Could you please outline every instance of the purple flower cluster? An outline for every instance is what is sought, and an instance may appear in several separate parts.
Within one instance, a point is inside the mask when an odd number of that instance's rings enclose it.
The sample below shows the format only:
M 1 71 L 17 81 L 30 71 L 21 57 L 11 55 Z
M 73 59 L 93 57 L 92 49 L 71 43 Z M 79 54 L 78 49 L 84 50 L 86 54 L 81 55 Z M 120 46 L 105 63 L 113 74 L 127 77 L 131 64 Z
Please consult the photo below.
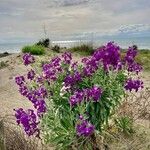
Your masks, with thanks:
M 113 69 L 118 69 L 118 65 L 120 68 L 120 61 L 121 63 L 120 54 L 120 47 L 115 44 L 113 43 L 115 42 L 110 42 L 108 43 L 107 44 L 107 45 L 102 47 L 97 50 L 94 54 L 95 59 L 99 61 L 100 60 L 103 64 L 104 69 L 107 70 L 111 67 L 113 67 Z
M 78 69 L 78 62 L 74 62 L 73 64 L 72 62 L 71 68 L 74 72 L 75 71 Z
M 135 46 L 129 47 L 129 48 L 126 54 L 125 58 L 125 62 L 127 65 L 128 69 L 126 69 L 130 72 L 136 72 L 137 74 L 142 70 L 142 66 L 139 64 L 135 62 L 135 58 L 137 54 L 137 46 L 133 45 Z
M 25 80 L 24 76 L 19 76 L 15 77 L 15 80 L 16 84 L 20 86 L 24 84 Z
M 127 52 L 125 57 L 125 61 L 129 64 L 132 64 L 133 63 L 135 58 L 137 54 L 137 47 L 133 46 L 131 48 L 130 46 Z
M 70 64 L 72 59 L 72 57 L 71 53 L 67 52 L 66 52 L 62 55 L 63 61 L 65 64 Z
M 28 79 L 33 80 L 35 76 L 35 74 L 34 70 L 31 69 L 28 73 L 27 76 Z
M 36 88 L 34 87 L 31 88 L 27 87 L 27 83 L 25 80 L 24 76 L 17 76 L 15 79 L 16 83 L 19 87 L 19 90 L 20 94 L 24 96 L 29 99 L 32 103 L 36 111 L 36 114 L 32 109 L 28 109 L 27 111 L 24 111 L 22 108 L 15 110 L 15 114 L 17 121 L 18 124 L 22 124 L 24 128 L 25 131 L 29 136 L 34 134 L 37 136 L 39 136 L 39 133 L 37 120 L 41 118 L 46 111 L 47 110 L 46 107 L 45 99 L 47 96 L 47 91 L 42 84 Z M 27 65 L 34 62 L 34 58 L 29 54 L 26 54 L 23 56 L 24 64 Z M 27 74 L 27 79 L 32 80 L 34 79 L 36 74 L 35 74 L 34 70 L 31 69 Z M 56 63 L 55 61 L 54 63 Z
M 51 63 L 45 64 L 44 64 L 42 68 L 43 70 L 43 77 L 47 79 L 56 80 L 57 78 L 57 74 L 61 72 L 62 71 L 61 64 L 61 59 L 58 57 L 54 58 L 49 62 Z
M 136 92 L 140 89 L 138 88 L 143 88 L 143 82 L 140 80 L 136 80 L 128 79 L 126 82 L 124 88 L 125 86 L 125 89 L 130 91 L 131 92 L 133 90 L 137 91 Z
M 76 131 L 78 136 L 83 136 L 87 137 L 93 134 L 95 129 L 93 125 L 91 124 L 86 120 L 81 120 L 81 123 L 76 125 Z
M 83 58 L 82 61 L 84 63 L 85 67 L 83 67 L 83 76 L 90 76 L 97 70 L 99 65 L 99 61 L 96 60 L 94 56 L 87 58 Z
M 39 124 L 37 120 L 37 117 L 33 110 L 29 109 L 28 109 L 26 113 L 22 108 L 19 109 L 15 110 L 15 116 L 17 120 L 18 125 L 22 124 L 22 125 L 24 129 L 24 130 L 28 136 L 30 136 L 34 134 L 35 135 L 38 137 L 39 137 L 40 132 L 38 128 L 38 124 Z
M 94 86 L 94 87 L 82 90 L 83 91 L 79 90 L 74 93 L 75 94 L 71 96 L 69 100 L 70 106 L 72 107 L 76 105 L 82 103 L 80 102 L 92 100 L 95 102 L 98 102 L 99 101 L 102 94 L 102 92 L 101 88 L 100 88 L 96 86 Z
M 133 64 L 128 64 L 128 71 L 131 72 L 136 72 L 137 75 L 142 69 L 143 69 L 141 65 L 135 62 L 131 63 Z
M 35 62 L 35 58 L 29 53 L 27 53 L 23 55 L 23 62 L 25 66 L 26 64 L 26 66 L 30 64 Z
M 90 76 L 98 69 L 100 64 L 102 64 L 106 72 L 109 68 L 116 69 L 120 69 L 122 68 L 122 64 L 120 56 L 120 47 L 115 44 L 113 43 L 115 42 L 110 42 L 105 46 L 103 46 L 97 49 L 92 56 L 93 57 L 85 58 L 81 61 L 84 63 L 85 67 L 83 69 L 83 75 L 86 76 Z
M 99 101 L 102 94 L 102 89 L 100 87 L 94 86 L 90 89 L 85 89 L 85 94 L 87 95 L 87 99 L 93 99 L 94 102 L 98 102 Z
M 75 71 L 74 74 L 70 75 L 72 74 L 67 75 L 64 80 L 65 85 L 66 87 L 71 86 L 72 86 L 76 83 L 82 80 L 81 78 L 81 74 L 77 71 Z

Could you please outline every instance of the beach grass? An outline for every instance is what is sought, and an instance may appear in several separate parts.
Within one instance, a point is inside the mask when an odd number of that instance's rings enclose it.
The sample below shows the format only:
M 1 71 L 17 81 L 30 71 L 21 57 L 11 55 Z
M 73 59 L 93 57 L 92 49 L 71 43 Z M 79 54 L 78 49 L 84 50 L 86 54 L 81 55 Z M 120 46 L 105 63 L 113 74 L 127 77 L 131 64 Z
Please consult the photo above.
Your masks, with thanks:
M 45 54 L 45 48 L 43 46 L 39 45 L 26 45 L 28 46 L 24 46 L 22 49 L 22 52 L 25 53 L 30 53 L 34 55 L 41 55 Z
M 80 55 L 85 56 L 92 55 L 94 52 L 93 44 L 91 43 L 87 43 L 89 44 L 83 44 L 74 46 L 70 48 L 69 49 L 70 52 L 72 52 L 80 54 Z

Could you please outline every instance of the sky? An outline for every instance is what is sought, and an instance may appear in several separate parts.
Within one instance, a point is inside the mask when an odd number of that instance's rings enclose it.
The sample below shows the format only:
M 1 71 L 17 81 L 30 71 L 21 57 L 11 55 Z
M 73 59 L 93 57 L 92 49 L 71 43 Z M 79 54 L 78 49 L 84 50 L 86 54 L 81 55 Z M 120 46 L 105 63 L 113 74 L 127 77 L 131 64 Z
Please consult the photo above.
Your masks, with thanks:
M 83 36 L 93 34 L 93 33 L 98 36 L 116 36 L 120 37 L 127 36 L 150 36 L 150 0 L 0 0 L 0 42 L 3 42 L 7 40 L 11 41 L 15 41 L 17 40 L 21 41 L 28 40 L 33 40 L 42 38 L 45 36 L 44 31 L 45 27 L 47 37 L 58 39 L 64 37 L 68 37 Z

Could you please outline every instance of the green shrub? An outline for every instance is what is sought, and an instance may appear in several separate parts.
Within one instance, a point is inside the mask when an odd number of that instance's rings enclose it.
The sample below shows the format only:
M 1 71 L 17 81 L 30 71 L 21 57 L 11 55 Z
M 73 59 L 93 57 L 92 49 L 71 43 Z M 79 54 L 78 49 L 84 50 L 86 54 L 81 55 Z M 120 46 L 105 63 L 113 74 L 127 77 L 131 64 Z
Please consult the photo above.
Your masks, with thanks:
M 93 46 L 92 44 L 82 44 L 78 46 L 75 46 L 71 48 L 70 49 L 71 52 L 77 52 L 82 55 L 89 55 L 93 54 L 94 51 Z
M 44 47 L 39 45 L 40 46 L 36 45 L 33 45 L 29 46 L 25 46 L 22 48 L 22 52 L 25 53 L 30 53 L 34 55 L 42 55 L 46 52 L 45 51 Z

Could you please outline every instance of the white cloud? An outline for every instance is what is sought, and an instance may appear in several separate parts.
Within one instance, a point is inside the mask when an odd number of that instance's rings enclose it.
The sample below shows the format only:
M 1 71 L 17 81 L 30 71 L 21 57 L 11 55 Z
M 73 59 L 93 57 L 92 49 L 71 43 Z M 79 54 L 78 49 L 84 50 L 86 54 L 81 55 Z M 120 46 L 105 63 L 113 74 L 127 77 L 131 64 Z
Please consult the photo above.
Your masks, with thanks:
M 114 0 L 116 1 L 108 0 L 23 0 L 0 0 L 0 18 L 1 22 L 0 27 L 0 38 L 11 37 L 25 37 L 39 38 L 43 36 L 43 24 L 45 24 L 47 31 L 49 35 L 62 35 L 90 33 L 92 32 L 96 33 L 100 33 L 102 35 L 110 35 L 117 34 L 121 32 L 137 32 L 145 31 L 149 29 L 150 20 L 149 18 L 150 10 L 149 8 L 150 4 L 150 0 Z

